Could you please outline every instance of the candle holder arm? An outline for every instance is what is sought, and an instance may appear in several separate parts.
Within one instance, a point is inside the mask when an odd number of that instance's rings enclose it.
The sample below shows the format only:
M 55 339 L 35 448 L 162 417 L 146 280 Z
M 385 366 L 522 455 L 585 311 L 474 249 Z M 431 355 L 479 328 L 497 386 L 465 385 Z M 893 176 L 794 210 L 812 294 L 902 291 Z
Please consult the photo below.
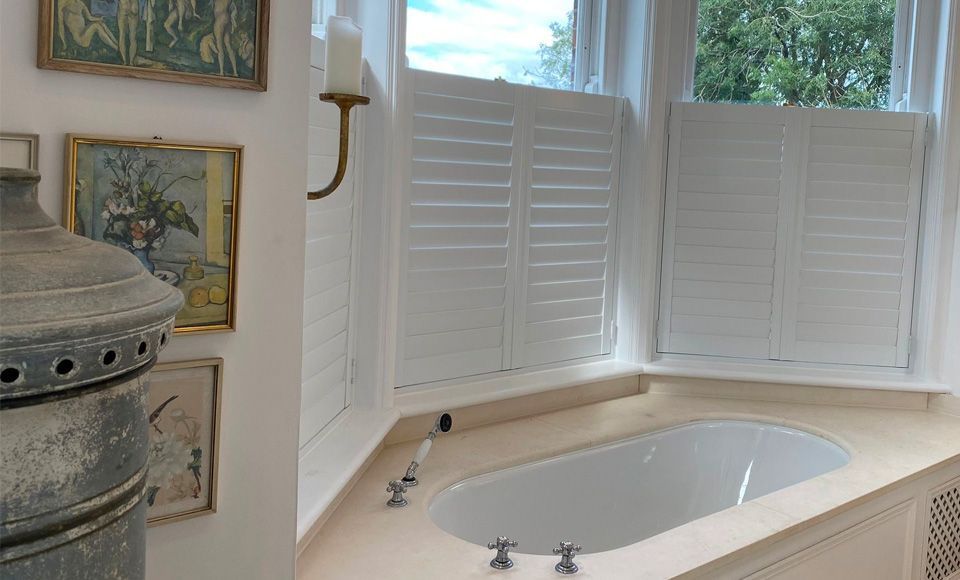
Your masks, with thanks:
M 370 101 L 369 97 L 358 95 L 335 93 L 321 93 L 318 98 L 323 102 L 330 102 L 336 104 L 340 110 L 340 128 L 338 162 L 336 172 L 330 184 L 322 189 L 307 193 L 307 200 L 319 200 L 332 194 L 340 185 L 345 175 L 348 160 L 349 140 L 349 130 L 350 124 L 349 115 L 352 108 L 356 105 L 367 105 Z

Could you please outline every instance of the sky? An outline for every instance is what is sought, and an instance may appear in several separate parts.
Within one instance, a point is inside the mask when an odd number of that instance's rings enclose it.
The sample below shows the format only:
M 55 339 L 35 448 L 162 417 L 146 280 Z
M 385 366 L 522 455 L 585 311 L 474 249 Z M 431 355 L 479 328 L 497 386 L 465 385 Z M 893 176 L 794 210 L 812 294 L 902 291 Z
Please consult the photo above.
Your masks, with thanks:
M 575 0 L 408 0 L 407 23 L 407 54 L 411 68 L 490 79 L 501 77 L 511 82 L 530 84 L 532 78 L 524 75 L 524 68 L 535 71 L 540 60 L 536 53 L 540 43 L 550 45 L 553 38 L 548 25 L 552 22 L 564 22 L 566 13 L 572 9 Z

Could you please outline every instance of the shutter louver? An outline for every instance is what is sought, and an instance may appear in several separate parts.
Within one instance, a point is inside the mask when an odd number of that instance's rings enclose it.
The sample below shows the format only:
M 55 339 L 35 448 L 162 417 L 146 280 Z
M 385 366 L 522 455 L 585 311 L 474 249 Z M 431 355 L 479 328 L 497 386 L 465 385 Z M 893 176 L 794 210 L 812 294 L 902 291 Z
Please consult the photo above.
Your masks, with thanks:
M 826 110 L 811 112 L 805 176 L 801 182 L 797 251 L 790 271 L 793 277 L 785 298 L 783 358 L 788 360 L 907 367 L 918 230 L 926 116 L 922 114 Z
M 622 99 L 534 88 L 528 90 L 525 107 L 527 122 L 526 165 L 530 167 L 527 205 L 526 243 L 520 243 L 526 264 L 519 292 L 514 345 L 516 366 L 529 366 L 609 353 L 612 291 L 612 258 L 615 236 L 616 203 L 619 185 Z
M 321 200 L 308 202 L 306 234 L 302 360 L 302 394 L 300 432 L 301 448 L 316 435 L 348 405 L 347 372 L 348 364 L 351 282 L 351 260 L 354 214 L 354 138 L 351 143 L 348 171 L 341 186 L 330 196 Z M 308 163 L 308 175 L 310 190 L 318 189 L 326 185 L 336 168 L 339 136 L 339 113 L 336 107 L 320 102 L 317 96 L 323 83 L 323 71 L 313 66 L 310 71 L 311 81 Z
M 514 141 L 520 137 L 515 129 L 516 88 L 511 85 L 411 70 L 414 82 L 412 161 L 408 211 L 408 239 L 403 300 L 400 371 L 401 384 L 413 384 L 502 370 L 506 361 L 505 337 L 513 298 L 508 282 L 513 264 L 508 249 L 516 227 L 511 208 L 517 184 Z
M 771 356 L 772 315 L 775 303 L 777 239 L 786 120 L 783 108 L 679 103 L 672 107 L 669 147 L 662 275 L 659 351 L 664 352 L 765 359 Z

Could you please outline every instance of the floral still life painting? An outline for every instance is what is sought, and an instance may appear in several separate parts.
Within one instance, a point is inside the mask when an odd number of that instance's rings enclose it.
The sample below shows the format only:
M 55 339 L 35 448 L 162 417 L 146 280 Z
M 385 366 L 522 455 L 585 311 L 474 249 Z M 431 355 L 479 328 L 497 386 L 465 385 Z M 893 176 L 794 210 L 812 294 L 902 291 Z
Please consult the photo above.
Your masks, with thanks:
M 152 370 L 148 401 L 149 425 L 148 470 L 146 487 L 147 517 L 149 524 L 163 523 L 216 511 L 217 455 L 220 398 L 223 359 L 207 359 L 196 361 L 160 364 Z
M 176 317 L 175 332 L 233 330 L 235 317 L 235 288 L 236 236 L 241 157 L 242 148 L 235 146 L 173 144 L 161 141 L 135 141 L 70 135 L 67 144 L 67 197 L 64 207 L 64 222 L 70 231 L 94 240 L 106 242 L 128 251 L 137 258 L 148 272 L 181 290 L 186 303 Z
M 266 90 L 266 52 L 268 25 L 269 0 L 41 0 L 38 65 L 43 68 L 125 76 L 258 90 Z

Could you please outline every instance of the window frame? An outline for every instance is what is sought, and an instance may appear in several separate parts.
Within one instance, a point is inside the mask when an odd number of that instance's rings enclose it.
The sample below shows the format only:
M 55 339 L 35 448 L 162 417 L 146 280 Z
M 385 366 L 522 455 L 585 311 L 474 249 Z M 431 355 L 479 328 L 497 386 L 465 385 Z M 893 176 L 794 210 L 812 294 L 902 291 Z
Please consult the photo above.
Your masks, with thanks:
M 915 111 L 910 105 L 909 80 L 911 76 L 913 49 L 911 41 L 916 27 L 916 5 L 919 0 L 896 0 L 897 4 L 895 14 L 893 36 L 893 54 L 891 62 L 890 88 L 888 95 L 888 106 L 886 110 L 893 111 Z M 688 36 L 689 40 L 683 86 L 683 101 L 693 102 L 698 40 L 699 8 L 700 0 L 691 0 L 688 18 Z
M 601 94 L 612 94 L 611 89 L 616 85 L 607 65 L 608 46 L 619 47 L 618 27 L 609 25 L 612 4 L 621 0 L 575 0 L 577 13 L 576 45 L 573 56 L 574 77 L 571 92 Z M 399 35 L 399 57 L 403 69 L 412 68 L 407 58 L 407 0 L 400 0 L 402 29 Z M 313 0 L 315 8 L 320 3 L 339 2 L 343 0 Z M 315 35 L 318 24 L 314 23 Z
M 312 8 L 311 29 L 312 35 L 321 38 L 325 38 L 325 27 L 326 17 L 330 15 L 338 15 L 343 14 L 342 0 L 312 0 Z
M 953 223 L 941 214 L 956 197 L 956 175 L 946 169 L 950 160 L 960 157 L 960 147 L 950 137 L 953 127 L 960 119 L 953 63 L 960 59 L 956 51 L 943 52 L 960 38 L 960 21 L 947 25 L 940 0 L 908 0 L 912 10 L 906 18 L 907 38 L 902 45 L 908 100 L 901 110 L 931 114 L 927 130 L 928 149 L 921 208 L 920 251 L 918 256 L 909 368 L 879 368 L 815 363 L 786 363 L 778 361 L 732 361 L 719 364 L 715 357 L 657 353 L 657 322 L 659 317 L 663 215 L 665 207 L 667 119 L 670 102 L 691 100 L 698 6 L 697 0 L 651 0 L 647 2 L 620 6 L 618 13 L 624 31 L 642 29 L 646 36 L 633 42 L 622 32 L 622 45 L 635 55 L 630 63 L 620 60 L 617 77 L 621 93 L 630 99 L 631 107 L 625 128 L 627 155 L 638 155 L 634 170 L 624 172 L 624 192 L 637 191 L 634 201 L 629 194 L 622 196 L 621 222 L 636 220 L 640 231 L 631 233 L 629 228 L 620 228 L 618 322 L 621 338 L 615 351 L 617 360 L 641 364 L 650 373 L 771 382 L 942 392 L 943 347 L 944 256 L 952 256 Z M 947 14 L 954 15 L 960 5 L 954 0 Z M 636 294 L 635 288 L 652 288 L 650 293 Z

